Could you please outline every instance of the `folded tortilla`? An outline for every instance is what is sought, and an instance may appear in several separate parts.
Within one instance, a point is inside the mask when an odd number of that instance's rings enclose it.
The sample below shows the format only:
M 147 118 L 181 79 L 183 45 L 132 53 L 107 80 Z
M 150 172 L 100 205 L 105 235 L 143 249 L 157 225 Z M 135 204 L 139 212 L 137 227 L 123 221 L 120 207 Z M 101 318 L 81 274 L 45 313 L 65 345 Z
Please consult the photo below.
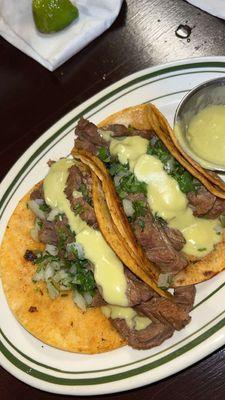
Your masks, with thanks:
M 3 286 L 9 306 L 15 316 L 25 329 L 44 343 L 66 351 L 94 354 L 115 349 L 126 344 L 125 340 L 120 336 L 100 310 L 96 308 L 91 308 L 86 312 L 82 312 L 74 303 L 70 294 L 66 297 L 59 297 L 53 301 L 48 295 L 45 283 L 41 282 L 35 284 L 31 281 L 36 269 L 32 263 L 25 260 L 24 256 L 26 249 L 43 249 L 43 245 L 32 240 L 30 230 L 34 225 L 35 215 L 25 206 L 29 198 L 29 192 L 19 203 L 8 224 L 0 250 L 0 270 Z M 197 283 L 210 278 L 225 268 L 225 241 L 223 241 L 208 255 L 201 260 L 189 264 L 186 269 L 174 276 L 172 286 L 183 286 Z M 160 124 L 156 124 L 159 117 L 154 106 L 148 105 L 141 105 L 126 109 L 112 115 L 100 123 L 99 127 L 117 123 L 131 126 L 137 129 L 153 129 L 160 138 L 163 117 L 160 113 Z M 107 216 L 107 210 L 102 217 L 103 223 L 107 223 L 107 218 L 116 221 L 118 214 Z M 117 234 L 114 228 L 114 242 L 115 250 L 118 245 Z M 166 134 L 166 122 L 163 127 Z M 104 232 L 105 238 L 108 233 Z M 123 243 L 120 239 L 121 247 Z M 108 243 L 112 242 L 111 238 Z
M 201 181 L 204 186 L 211 192 L 221 198 L 225 198 L 225 192 L 221 192 L 225 185 L 217 175 L 213 175 L 213 180 L 211 175 L 204 171 L 204 174 L 201 173 L 201 169 L 195 169 L 193 165 L 188 162 L 176 148 L 171 138 L 171 134 L 172 130 L 167 120 L 153 104 L 144 104 L 125 109 L 116 113 L 111 115 L 98 125 L 101 127 L 113 124 L 121 124 L 141 130 L 153 130 L 158 137 L 162 140 L 164 144 L 174 157 L 194 176 Z M 225 235 L 223 235 L 223 241 L 217 244 L 212 252 L 200 260 L 191 260 L 187 267 L 175 275 L 171 283 L 171 287 L 185 286 L 199 283 L 209 279 L 225 269 Z M 210 175 L 210 180 L 206 180 L 208 175 Z

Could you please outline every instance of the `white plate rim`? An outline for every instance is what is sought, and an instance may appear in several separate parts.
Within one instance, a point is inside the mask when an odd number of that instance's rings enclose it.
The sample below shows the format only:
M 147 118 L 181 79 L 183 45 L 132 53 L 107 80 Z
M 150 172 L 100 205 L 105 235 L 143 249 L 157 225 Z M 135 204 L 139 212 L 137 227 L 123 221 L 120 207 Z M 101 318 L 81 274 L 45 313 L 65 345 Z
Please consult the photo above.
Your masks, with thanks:
M 145 75 L 164 75 L 168 74 L 174 70 L 188 70 L 192 68 L 199 68 L 199 65 L 207 67 L 212 66 L 213 68 L 217 66 L 225 71 L 225 57 L 203 57 L 177 61 L 159 66 L 148 68 L 131 75 L 119 81 L 105 89 L 70 112 L 55 124 L 33 144 L 13 166 L 2 182 L 0 191 L 1 205 L 1 209 L 4 205 L 6 200 L 3 195 L 6 189 L 11 186 L 16 173 L 35 152 L 47 140 L 52 137 L 52 133 L 61 129 L 68 125 L 68 121 L 72 121 L 70 125 L 74 122 L 74 115 L 81 115 L 86 110 L 90 108 L 91 104 L 94 104 L 102 98 L 106 98 L 109 94 L 115 92 L 122 87 L 129 85 Z M 187 348 L 185 365 L 181 366 L 179 361 L 176 366 L 170 363 L 169 371 L 161 374 L 160 379 L 173 374 L 178 371 L 194 363 L 214 351 L 225 343 L 225 318 L 220 318 L 216 324 L 209 328 L 207 335 L 203 332 L 204 338 L 204 347 L 201 347 L 202 341 L 196 345 L 194 352 Z M 74 391 L 70 393 L 61 386 L 53 383 L 49 385 L 48 389 L 39 378 L 34 376 L 34 379 L 26 373 L 22 372 L 13 366 L 6 357 L 1 357 L 0 359 L 3 367 L 16 377 L 26 383 L 37 388 L 55 393 L 68 394 L 75 394 Z M 125 377 L 121 386 L 121 381 L 117 381 L 118 385 L 111 386 L 103 382 L 96 385 L 95 390 L 93 394 L 97 394 L 110 393 L 127 390 L 148 384 L 151 380 L 146 376 L 145 371 L 133 375 L 132 382 Z M 92 394 L 81 386 L 76 394 L 83 395 Z M 214 341 L 211 340 L 211 334 L 214 334 Z M 138 382 L 134 377 L 139 376 Z M 218 327 L 219 335 L 215 331 Z M 178 360 L 180 356 L 175 357 Z M 114 377 L 113 383 L 116 382 Z M 2 341 L 0 344 L 2 346 Z

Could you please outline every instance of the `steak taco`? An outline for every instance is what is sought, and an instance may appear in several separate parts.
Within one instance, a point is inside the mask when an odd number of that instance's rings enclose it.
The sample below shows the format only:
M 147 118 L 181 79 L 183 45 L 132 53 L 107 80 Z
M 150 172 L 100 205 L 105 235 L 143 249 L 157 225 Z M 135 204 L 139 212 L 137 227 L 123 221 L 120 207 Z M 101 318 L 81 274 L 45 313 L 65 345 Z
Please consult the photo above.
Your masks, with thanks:
M 126 344 L 138 349 L 146 349 L 159 345 L 177 330 L 183 329 L 190 320 L 189 313 L 193 305 L 195 294 L 195 283 L 208 279 L 223 269 L 225 258 L 225 245 L 223 239 L 223 214 L 225 210 L 225 200 L 217 197 L 203 185 L 204 177 L 185 160 L 173 144 L 168 126 L 164 118 L 154 106 L 142 105 L 124 110 L 109 117 L 98 126 L 84 119 L 80 120 L 75 129 L 76 137 L 72 157 L 49 162 L 49 172 L 45 179 L 20 201 L 9 222 L 1 248 L 0 256 L 3 287 L 10 307 L 16 317 L 27 330 L 44 342 L 64 350 L 85 353 L 96 353 L 111 350 Z

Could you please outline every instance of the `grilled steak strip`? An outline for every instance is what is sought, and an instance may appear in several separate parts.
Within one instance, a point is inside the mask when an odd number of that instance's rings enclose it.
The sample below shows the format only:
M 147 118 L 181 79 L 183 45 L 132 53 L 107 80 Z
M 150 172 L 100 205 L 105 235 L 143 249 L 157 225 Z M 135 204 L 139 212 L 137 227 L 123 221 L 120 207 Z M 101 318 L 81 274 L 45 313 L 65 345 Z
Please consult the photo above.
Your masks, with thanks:
M 129 328 L 124 320 L 120 319 L 111 319 L 112 324 L 123 337 L 125 337 L 129 345 L 137 349 L 149 349 L 159 345 L 173 335 L 175 329 L 180 330 L 191 320 L 188 312 L 192 309 L 195 295 L 195 287 L 193 286 L 175 288 L 174 297 L 175 303 L 157 296 L 146 302 L 143 302 L 134 308 L 139 313 L 145 315 L 151 319 L 152 323 L 144 329 L 139 331 Z
M 92 182 L 91 175 L 88 169 L 83 166 L 80 162 L 78 165 L 74 165 L 70 168 L 65 190 L 65 193 L 75 213 L 77 212 L 82 219 L 87 222 L 87 224 L 91 226 L 96 229 L 98 225 L 97 222 L 94 210 L 92 203 Z M 74 191 L 78 191 L 78 192 L 86 190 L 83 196 L 77 197 L 73 195 Z
M 165 298 L 160 297 L 156 298 L 156 297 L 146 302 L 143 302 L 139 305 L 135 307 L 136 310 L 152 319 L 152 317 L 156 318 L 159 321 L 163 323 L 168 323 L 173 329 L 180 330 L 186 326 L 190 321 L 190 316 L 186 313 L 184 309 L 175 303 Z
M 144 138 L 149 140 L 154 134 L 154 132 L 150 130 L 139 130 L 134 128 L 128 127 L 128 128 L 121 124 L 114 124 L 104 127 L 104 129 L 112 132 L 112 136 L 114 137 L 133 136 L 140 136 Z
M 75 129 L 75 133 L 77 137 L 75 141 L 76 148 L 81 149 L 88 151 L 93 154 L 97 154 L 99 148 L 103 146 L 108 148 L 108 142 L 103 139 L 100 135 L 97 126 L 87 120 L 83 118 L 81 118 L 78 123 Z
M 195 192 L 191 192 L 187 194 L 187 199 L 188 197 L 189 204 L 193 210 L 193 214 L 198 217 L 206 217 L 210 219 L 214 219 L 218 217 L 225 212 L 225 200 L 223 199 L 218 198 L 209 192 L 206 188 L 202 186 Z
M 174 231 L 169 232 L 169 227 L 165 232 L 165 228 L 161 227 L 159 224 L 155 223 L 151 214 L 150 209 L 149 209 L 145 216 L 141 218 L 144 222 L 144 227 L 139 223 L 139 219 L 135 220 L 132 224 L 133 230 L 135 235 L 137 239 L 140 243 L 145 251 L 147 256 L 150 260 L 158 265 L 163 273 L 176 273 L 182 269 L 187 265 L 187 260 L 183 254 L 178 252 L 175 248 L 175 245 L 178 249 L 178 246 L 183 247 L 184 240 L 182 235 Z M 173 243 L 170 239 L 169 235 L 174 238 Z M 179 245 L 177 240 L 176 242 L 175 238 L 179 239 Z
M 31 192 L 30 197 L 31 200 L 35 200 L 39 199 L 40 200 L 44 200 L 44 197 L 43 184 L 41 184 L 38 186 L 39 187 L 35 189 Z
M 179 304 L 185 311 L 185 312 L 189 313 L 193 307 L 194 301 L 195 299 L 196 289 L 194 285 L 189 285 L 191 286 L 179 287 L 175 288 L 174 293 L 174 298 L 177 304 Z
M 144 329 L 139 331 L 132 329 L 128 327 L 126 321 L 122 319 L 115 319 L 110 321 L 112 324 L 121 335 L 121 336 L 125 338 L 130 346 L 136 349 L 143 350 L 152 348 L 159 345 L 172 336 L 174 332 L 174 330 L 170 325 L 159 322 L 156 320 L 152 320 L 152 323 Z

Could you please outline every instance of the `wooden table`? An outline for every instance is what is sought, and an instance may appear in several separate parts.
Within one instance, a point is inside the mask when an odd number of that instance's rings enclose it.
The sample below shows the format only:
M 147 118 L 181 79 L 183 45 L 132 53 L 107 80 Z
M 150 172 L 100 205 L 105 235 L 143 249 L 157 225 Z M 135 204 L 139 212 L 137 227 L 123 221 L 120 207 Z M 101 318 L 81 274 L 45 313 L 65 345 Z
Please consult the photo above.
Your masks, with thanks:
M 125 76 L 141 69 L 169 61 L 190 57 L 216 55 L 225 55 L 225 22 L 205 13 L 182 0 L 127 0 L 123 5 L 119 16 L 110 29 L 54 72 L 50 72 L 2 39 L 0 41 L 0 83 L 1 159 L 1 179 L 17 159 L 45 130 L 66 113 L 105 87 Z M 155 384 L 125 393 L 106 396 L 103 398 L 122 399 L 150 399 L 155 400 L 168 399 L 225 399 L 225 350 L 221 349 L 199 363 L 173 376 Z M 36 390 L 26 385 L 7 373 L 4 369 L 1 369 L 0 380 L 0 400 L 19 399 L 52 399 L 57 396 Z M 186 23 L 193 28 L 189 41 L 175 37 L 175 31 L 180 23 Z

